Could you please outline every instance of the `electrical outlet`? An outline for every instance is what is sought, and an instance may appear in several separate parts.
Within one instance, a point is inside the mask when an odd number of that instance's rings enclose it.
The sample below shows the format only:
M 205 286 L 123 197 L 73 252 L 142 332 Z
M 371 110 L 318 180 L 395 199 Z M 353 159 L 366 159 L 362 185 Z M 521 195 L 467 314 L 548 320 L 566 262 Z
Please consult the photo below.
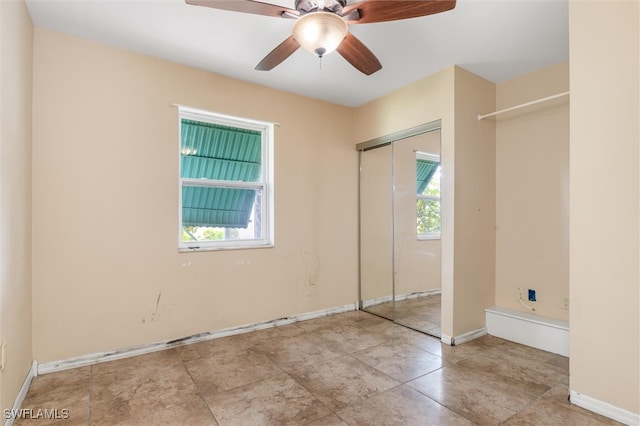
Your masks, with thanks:
M 562 304 L 561 308 L 567 310 L 569 310 L 569 297 L 564 297 L 562 300 Z
M 536 290 L 532 289 L 528 289 L 528 301 L 534 302 L 537 300 L 536 297 Z

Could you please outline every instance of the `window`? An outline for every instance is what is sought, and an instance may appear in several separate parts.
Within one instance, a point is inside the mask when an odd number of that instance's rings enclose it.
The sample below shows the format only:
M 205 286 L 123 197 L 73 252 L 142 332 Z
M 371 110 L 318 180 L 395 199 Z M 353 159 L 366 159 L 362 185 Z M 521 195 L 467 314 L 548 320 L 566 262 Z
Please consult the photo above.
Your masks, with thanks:
M 179 249 L 192 250 L 273 246 L 273 213 L 272 161 L 273 124 L 225 116 L 179 106 L 179 127 L 180 131 L 179 156 Z
M 416 179 L 417 233 L 418 239 L 439 239 L 441 234 L 440 195 L 440 157 L 436 155 L 419 152 L 416 155 Z

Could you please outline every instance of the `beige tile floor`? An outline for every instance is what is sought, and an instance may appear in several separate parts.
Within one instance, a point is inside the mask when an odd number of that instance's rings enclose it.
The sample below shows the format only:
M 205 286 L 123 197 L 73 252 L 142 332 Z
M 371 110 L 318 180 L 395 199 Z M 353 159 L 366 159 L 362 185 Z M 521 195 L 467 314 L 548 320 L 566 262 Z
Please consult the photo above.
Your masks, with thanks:
M 617 423 L 568 403 L 568 362 L 567 358 L 488 336 L 454 347 L 443 345 L 436 339 L 367 313 L 356 311 L 176 348 L 154 353 L 35 377 L 22 408 L 69 409 L 70 418 L 52 423 L 66 425 L 377 425 L 458 425 L 481 424 L 527 425 L 597 425 Z M 48 425 L 45 420 L 17 420 L 16 425 Z
M 414 329 L 422 331 L 433 336 L 441 337 L 441 294 L 433 295 L 393 302 L 388 302 L 375 305 L 366 308 L 367 311 L 393 320 L 401 324 Z

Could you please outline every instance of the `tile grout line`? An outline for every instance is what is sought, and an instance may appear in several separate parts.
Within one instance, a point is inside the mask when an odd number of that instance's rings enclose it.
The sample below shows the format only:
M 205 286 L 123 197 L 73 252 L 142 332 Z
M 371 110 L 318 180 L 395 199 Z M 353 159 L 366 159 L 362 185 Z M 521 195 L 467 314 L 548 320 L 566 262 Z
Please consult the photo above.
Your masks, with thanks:
M 386 373 L 358 358 L 354 354 L 357 352 L 368 350 L 387 343 L 391 343 L 394 339 L 386 336 L 384 341 L 375 345 L 353 352 L 341 351 L 348 357 L 354 360 L 362 363 L 366 366 L 371 368 L 390 379 L 398 383 L 398 384 L 382 391 L 373 394 L 362 400 L 354 401 L 354 403 L 360 403 L 404 385 L 415 378 L 405 382 L 396 379 Z M 329 407 L 320 400 L 308 389 L 304 385 L 298 381 L 288 372 L 287 373 L 289 376 L 326 407 L 335 415 L 343 421 L 348 424 L 348 422 L 338 414 L 338 412 Z M 425 350 L 416 346 L 413 346 L 417 349 L 438 357 L 442 359 L 442 356 Z M 321 336 L 317 336 L 322 340 L 329 341 Z M 353 404 L 350 404 L 340 410 L 344 410 Z M 432 372 L 432 371 L 420 376 L 421 377 Z M 319 330 L 314 330 L 313 333 L 317 332 Z M 438 370 L 442 368 L 442 365 L 441 367 L 433 371 Z M 413 329 L 417 333 L 421 333 L 418 331 Z M 340 357 L 332 358 L 330 359 L 335 359 Z M 396 324 L 401 326 L 401 324 Z
M 265 351 L 259 349 L 255 349 L 264 355 L 271 362 L 275 365 L 282 370 L 282 372 L 288 376 L 292 380 L 308 393 L 323 406 L 329 410 L 329 412 L 335 415 L 343 421 L 348 424 L 345 420 L 340 417 L 332 408 L 328 406 L 314 394 L 311 390 L 306 387 L 295 378 L 290 372 L 286 370 L 279 364 Z M 315 333 L 316 330 L 312 331 L 306 331 L 305 329 L 305 333 Z M 321 419 L 327 416 L 324 416 L 317 419 L 311 421 L 316 421 Z
M 333 414 L 341 420 L 347 424 L 349 423 L 340 416 L 331 407 L 326 404 L 319 398 L 309 389 L 292 375 L 289 371 L 286 370 L 279 364 L 265 351 L 256 348 L 257 351 L 261 353 L 265 356 L 275 365 L 279 368 L 292 380 L 308 393 L 332 414 Z M 336 359 L 346 355 L 351 355 L 341 350 L 339 351 L 344 353 L 339 356 L 333 357 L 328 359 L 331 360 Z M 318 329 L 309 331 L 305 330 L 305 333 L 310 334 L 317 334 Z M 320 336 L 316 336 L 325 342 L 332 343 L 325 339 Z M 314 422 L 321 419 L 325 416 L 315 419 L 311 421 Z M 322 329 L 323 327 L 318 328 Z M 301 327 L 303 330 L 305 329 Z
M 257 343 L 247 349 L 252 349 L 266 357 L 272 364 L 280 370 L 280 372 L 276 374 L 266 376 L 256 380 L 231 388 L 216 391 L 212 394 L 220 394 L 253 384 L 285 374 L 290 377 L 292 376 L 277 363 L 265 352 L 255 347 Z M 216 422 L 219 426 L 221 424 L 218 420 L 207 401 L 203 393 L 201 388 L 189 370 L 185 362 L 179 354 L 178 355 L 183 365 L 189 376 L 196 387 L 198 395 L 203 401 Z M 201 356 L 199 359 L 203 359 Z
M 330 413 L 334 414 L 335 415 L 340 419 L 346 423 L 349 424 L 343 418 L 339 416 L 337 412 L 335 411 L 316 396 L 311 390 L 306 387 L 301 383 L 291 374 L 287 371 L 284 371 L 287 376 L 296 383 L 303 389 L 307 392 L 324 407 L 328 409 Z M 324 416 L 317 419 L 312 420 L 312 422 L 314 422 L 321 419 L 327 416 Z
M 87 426 L 91 426 L 91 410 L 93 391 L 93 381 L 94 379 L 93 364 L 90 368 L 89 392 L 88 404 L 87 415 Z
M 478 424 L 471 418 L 470 418 L 463 413 L 458 411 L 453 408 L 448 406 L 445 404 L 438 401 L 426 394 L 415 388 L 411 386 L 407 386 L 411 389 L 417 392 L 432 401 L 445 409 L 450 411 L 468 420 L 474 424 Z M 516 413 L 514 415 L 518 413 L 516 411 Z
M 201 399 L 208 411 L 211 415 L 216 425 L 220 426 L 221 423 L 218 420 L 215 414 L 212 410 L 202 392 L 200 387 L 189 370 L 184 359 L 182 357 L 180 353 L 177 353 L 183 367 L 195 386 L 198 397 Z

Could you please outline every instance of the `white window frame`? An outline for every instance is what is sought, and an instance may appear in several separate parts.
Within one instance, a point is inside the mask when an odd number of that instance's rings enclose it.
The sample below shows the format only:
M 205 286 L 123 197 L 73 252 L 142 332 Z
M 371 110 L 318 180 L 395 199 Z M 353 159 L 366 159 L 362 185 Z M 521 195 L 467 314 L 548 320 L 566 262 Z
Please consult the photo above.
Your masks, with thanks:
M 259 248 L 274 247 L 274 208 L 273 167 L 274 123 L 220 114 L 204 110 L 178 105 L 178 248 L 180 252 Z M 191 120 L 261 132 L 261 181 L 253 182 L 218 180 L 182 178 L 180 157 L 182 144 L 181 138 L 182 132 L 181 128 L 183 119 Z M 227 188 L 256 189 L 261 191 L 261 238 L 248 240 L 230 240 L 186 242 L 182 241 L 183 226 L 182 221 L 182 191 L 185 184 L 189 186 L 197 186 Z
M 416 160 L 423 160 L 427 161 L 436 162 L 441 165 L 441 160 L 440 155 L 433 154 L 419 151 L 416 151 Z M 441 240 L 441 232 L 437 234 L 417 234 L 417 240 Z M 417 194 L 416 197 L 416 206 L 418 200 L 427 200 L 436 201 L 440 202 L 440 206 L 442 206 L 441 201 L 441 197 L 425 195 Z M 440 223 L 442 223 L 442 216 L 440 213 Z

